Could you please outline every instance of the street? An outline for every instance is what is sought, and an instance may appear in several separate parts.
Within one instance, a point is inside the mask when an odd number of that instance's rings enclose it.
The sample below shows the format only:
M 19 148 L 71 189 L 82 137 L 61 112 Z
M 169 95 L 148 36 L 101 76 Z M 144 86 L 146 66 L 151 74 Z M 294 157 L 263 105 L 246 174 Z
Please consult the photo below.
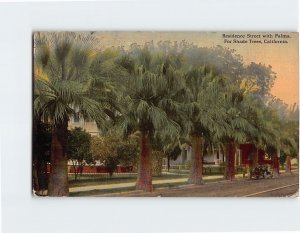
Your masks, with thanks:
M 179 187 L 173 188 L 163 188 L 154 190 L 152 193 L 148 193 L 140 191 L 135 191 L 119 193 L 99 195 L 100 196 L 109 196 L 138 197 L 146 196 L 151 197 L 155 197 L 159 196 L 164 197 L 283 197 L 290 196 L 294 194 L 298 191 L 299 187 L 299 178 L 298 173 L 295 173 L 291 175 L 282 175 L 278 178 L 266 179 L 255 180 L 243 179 L 239 179 L 231 181 L 224 181 L 208 183 L 204 185 L 187 185 Z

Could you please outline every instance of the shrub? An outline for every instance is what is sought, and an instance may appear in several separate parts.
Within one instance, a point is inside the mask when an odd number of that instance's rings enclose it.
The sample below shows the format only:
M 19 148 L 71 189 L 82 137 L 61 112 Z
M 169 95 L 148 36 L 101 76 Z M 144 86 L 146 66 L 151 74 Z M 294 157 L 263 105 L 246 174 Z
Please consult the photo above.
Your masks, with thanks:
M 152 175 L 155 176 L 161 176 L 162 174 L 163 163 L 163 159 L 164 153 L 161 151 L 152 151 Z

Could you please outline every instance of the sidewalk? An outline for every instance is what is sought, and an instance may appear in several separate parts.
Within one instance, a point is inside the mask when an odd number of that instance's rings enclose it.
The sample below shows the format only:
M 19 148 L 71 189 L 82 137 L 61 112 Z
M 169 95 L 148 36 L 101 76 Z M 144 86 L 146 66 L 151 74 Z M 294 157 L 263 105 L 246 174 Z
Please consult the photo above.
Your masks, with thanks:
M 135 187 L 136 183 L 137 182 L 128 182 L 124 183 L 109 184 L 95 185 L 89 186 L 75 187 L 69 188 L 69 193 L 82 192 L 96 190 L 106 190 L 111 189 L 128 188 Z M 188 178 L 187 177 L 185 178 L 177 178 L 171 179 L 157 180 L 153 180 L 152 184 L 166 184 L 179 183 L 183 183 L 187 182 Z M 204 181 L 210 181 L 223 179 L 223 175 L 213 175 L 209 176 L 204 176 Z M 238 179 L 242 178 L 243 175 L 241 174 L 237 174 L 236 177 Z

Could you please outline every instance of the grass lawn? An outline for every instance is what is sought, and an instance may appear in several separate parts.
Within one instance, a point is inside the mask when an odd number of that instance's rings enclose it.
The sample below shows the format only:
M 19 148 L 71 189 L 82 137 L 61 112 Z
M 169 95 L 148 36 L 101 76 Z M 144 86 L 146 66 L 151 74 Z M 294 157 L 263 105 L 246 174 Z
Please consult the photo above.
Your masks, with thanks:
M 74 179 L 74 175 L 69 175 L 69 187 L 78 187 L 95 185 L 108 184 L 114 184 L 131 182 L 135 182 L 137 178 L 137 174 L 127 174 L 123 176 L 119 176 L 119 174 L 116 174 L 111 177 L 102 174 L 100 175 L 98 174 L 88 175 L 85 174 L 81 176 L 79 180 L 75 181 Z M 172 174 L 164 174 L 161 176 L 155 176 L 154 175 L 153 180 L 171 179 L 180 178 L 184 178 L 189 176 L 185 175 L 187 176 Z
M 70 193 L 70 196 L 73 197 L 88 196 L 92 196 L 106 194 L 113 193 L 117 193 L 136 190 L 135 187 L 128 187 L 124 188 L 117 188 L 102 190 L 95 190 L 80 192 L 76 192 Z M 153 187 L 156 188 L 168 188 L 175 187 L 181 185 L 187 184 L 187 182 L 175 182 L 177 183 L 167 184 L 154 184 Z
M 135 189 L 135 187 L 133 186 L 131 187 L 120 188 L 116 188 L 101 190 L 96 190 L 98 189 L 93 190 L 77 192 L 74 192 L 70 193 L 71 198 L 72 197 L 89 196 L 93 196 L 105 194 L 122 193 L 120 192 L 134 191 Z M 189 183 L 185 181 L 183 182 L 167 183 L 157 184 L 153 184 L 154 189 L 161 188 L 169 188 L 176 187 L 182 185 L 186 185 Z M 224 180 L 223 178 L 218 178 L 214 179 L 206 180 L 205 183 L 207 183 L 219 181 Z M 165 179 L 168 178 L 169 180 L 170 176 L 169 174 L 166 178 L 166 175 L 165 177 L 153 177 L 153 181 L 156 178 L 158 179 L 155 180 L 160 180 L 158 178 Z M 181 178 L 183 177 L 181 176 L 180 176 Z

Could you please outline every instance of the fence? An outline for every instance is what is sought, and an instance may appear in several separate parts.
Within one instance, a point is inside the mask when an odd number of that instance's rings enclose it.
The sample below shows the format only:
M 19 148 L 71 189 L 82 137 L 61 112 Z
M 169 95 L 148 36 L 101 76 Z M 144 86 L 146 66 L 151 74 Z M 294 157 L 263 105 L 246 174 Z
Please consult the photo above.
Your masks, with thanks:
M 83 166 L 75 165 L 75 167 L 72 165 L 68 165 L 68 173 L 72 174 L 75 173 L 75 168 L 77 173 L 86 174 L 100 174 L 109 173 L 111 169 L 105 166 L 86 165 Z M 133 171 L 133 167 L 131 166 L 117 166 L 117 167 L 114 171 L 114 173 L 130 173 Z M 47 164 L 47 173 L 50 173 L 51 171 L 51 165 L 49 164 Z

